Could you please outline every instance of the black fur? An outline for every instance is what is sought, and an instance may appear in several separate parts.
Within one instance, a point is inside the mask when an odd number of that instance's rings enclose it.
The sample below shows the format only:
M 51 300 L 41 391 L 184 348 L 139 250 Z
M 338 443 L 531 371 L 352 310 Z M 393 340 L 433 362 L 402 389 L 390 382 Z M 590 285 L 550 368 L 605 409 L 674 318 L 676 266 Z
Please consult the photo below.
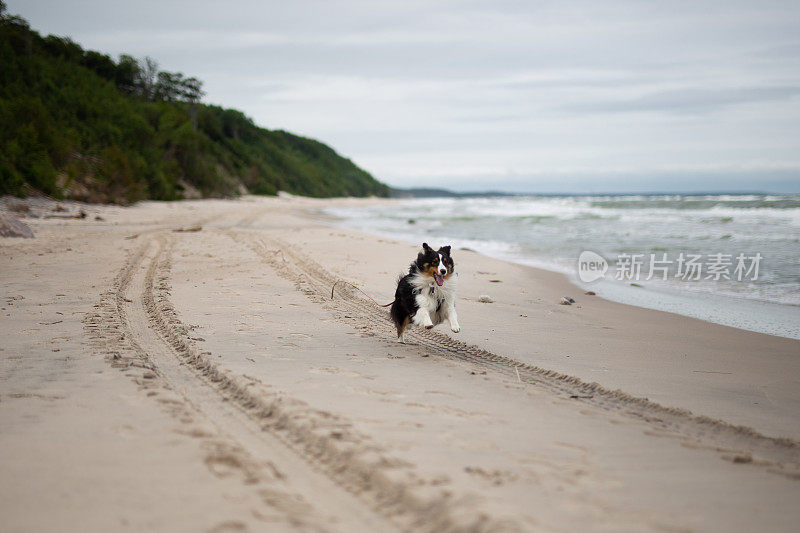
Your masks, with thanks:
M 438 264 L 440 253 L 447 272 L 446 277 L 454 274 L 454 263 L 450 255 L 451 247 L 447 246 L 442 247 L 435 251 L 426 243 L 423 243 L 423 251 L 418 254 L 417 258 L 410 266 L 407 274 L 399 278 L 395 294 L 395 300 L 392 305 L 390 311 L 391 318 L 396 326 L 399 338 L 401 336 L 411 318 L 415 315 L 419 308 L 416 299 L 418 289 L 413 286 L 410 280 L 416 275 L 423 274 L 433 265 Z

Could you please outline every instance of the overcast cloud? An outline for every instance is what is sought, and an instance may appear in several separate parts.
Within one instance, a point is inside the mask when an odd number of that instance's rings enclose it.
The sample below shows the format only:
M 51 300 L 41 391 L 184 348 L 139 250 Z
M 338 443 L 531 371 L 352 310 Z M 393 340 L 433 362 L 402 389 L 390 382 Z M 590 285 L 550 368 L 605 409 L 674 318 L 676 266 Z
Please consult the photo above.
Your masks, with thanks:
M 9 12 L 24 16 L 38 32 L 69 36 L 84 46 L 116 56 L 121 53 L 157 58 L 162 68 L 203 79 L 207 102 L 241 109 L 263 127 L 284 129 L 324 141 L 384 181 L 395 186 L 442 186 L 458 190 L 497 189 L 531 192 L 758 190 L 800 193 L 800 2 L 794 1 L 531 1 L 273 2 L 233 0 L 225 2 L 7 0 Z

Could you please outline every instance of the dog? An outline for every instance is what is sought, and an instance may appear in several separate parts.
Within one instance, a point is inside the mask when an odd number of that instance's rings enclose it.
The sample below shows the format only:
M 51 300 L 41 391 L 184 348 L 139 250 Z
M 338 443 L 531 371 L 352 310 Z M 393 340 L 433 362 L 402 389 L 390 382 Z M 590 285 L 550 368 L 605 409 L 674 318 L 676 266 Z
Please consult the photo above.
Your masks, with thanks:
M 430 329 L 448 319 L 452 331 L 458 333 L 460 328 L 455 308 L 457 276 L 454 266 L 454 262 L 450 254 L 451 246 L 444 246 L 435 251 L 426 243 L 423 243 L 421 252 L 410 266 L 407 274 L 401 276 L 398 280 L 394 301 L 391 307 L 390 314 L 396 327 L 399 342 L 405 343 L 404 333 L 409 322 Z

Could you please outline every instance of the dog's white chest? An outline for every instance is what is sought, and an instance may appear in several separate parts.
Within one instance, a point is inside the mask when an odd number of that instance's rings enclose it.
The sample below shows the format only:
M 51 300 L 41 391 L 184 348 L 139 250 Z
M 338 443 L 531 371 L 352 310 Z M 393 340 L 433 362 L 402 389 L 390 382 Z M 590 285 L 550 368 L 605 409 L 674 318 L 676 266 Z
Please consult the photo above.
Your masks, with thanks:
M 456 275 L 444 281 L 443 285 L 439 286 L 428 277 L 419 276 L 411 281 L 415 289 L 417 302 L 420 307 L 424 307 L 432 314 L 439 312 L 446 307 L 454 305 L 455 299 Z

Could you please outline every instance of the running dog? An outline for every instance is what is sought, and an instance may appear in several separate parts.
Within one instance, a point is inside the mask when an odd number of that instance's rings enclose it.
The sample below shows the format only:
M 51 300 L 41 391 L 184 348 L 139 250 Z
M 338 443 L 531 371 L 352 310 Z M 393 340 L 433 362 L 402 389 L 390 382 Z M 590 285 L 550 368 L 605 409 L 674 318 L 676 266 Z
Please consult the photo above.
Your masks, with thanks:
M 391 318 L 396 326 L 399 342 L 405 343 L 404 333 L 409 321 L 420 326 L 430 329 L 447 319 L 453 332 L 459 333 L 460 329 L 455 308 L 457 276 L 454 269 L 454 263 L 450 254 L 451 246 L 444 246 L 435 251 L 426 243 L 422 243 L 422 250 L 415 261 L 410 265 L 408 273 L 399 278 L 394 301 L 390 310 Z

